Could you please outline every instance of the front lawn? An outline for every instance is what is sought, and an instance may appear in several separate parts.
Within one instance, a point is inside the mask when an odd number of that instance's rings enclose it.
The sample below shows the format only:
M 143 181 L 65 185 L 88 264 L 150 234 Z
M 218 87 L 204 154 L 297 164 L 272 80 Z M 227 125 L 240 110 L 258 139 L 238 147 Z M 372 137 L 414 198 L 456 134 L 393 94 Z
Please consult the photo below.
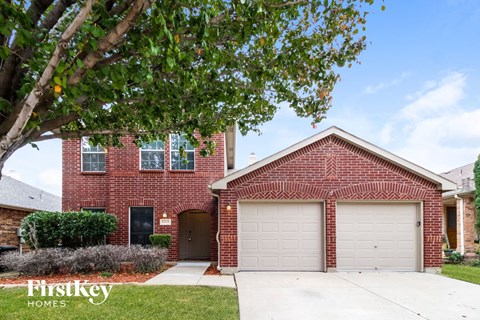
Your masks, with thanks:
M 211 287 L 175 286 L 149 286 L 115 285 L 111 290 L 107 300 L 102 305 L 91 305 L 86 297 L 64 297 L 44 298 L 37 296 L 27 297 L 27 288 L 0 289 L 0 301 L 1 319 L 86 319 L 100 319 L 104 320 L 111 319 L 206 319 L 239 319 L 239 313 L 237 293 L 235 289 Z M 52 300 L 65 301 L 65 306 L 29 306 L 29 301 L 54 301 Z
M 442 274 L 452 278 L 460 280 L 477 284 L 480 284 L 480 267 L 474 267 L 458 264 L 444 264 L 442 267 Z

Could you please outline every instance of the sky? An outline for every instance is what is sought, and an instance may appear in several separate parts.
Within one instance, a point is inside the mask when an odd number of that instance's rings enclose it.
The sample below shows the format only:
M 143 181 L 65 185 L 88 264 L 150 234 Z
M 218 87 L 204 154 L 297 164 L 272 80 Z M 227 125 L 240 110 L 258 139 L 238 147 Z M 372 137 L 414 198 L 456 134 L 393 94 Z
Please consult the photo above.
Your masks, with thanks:
M 333 105 L 327 114 L 327 118 L 314 129 L 310 124 L 311 120 L 299 118 L 286 105 L 282 105 L 274 119 L 261 127 L 262 134 L 251 133 L 246 136 L 237 135 L 236 168 L 247 166 L 247 160 L 250 153 L 255 153 L 258 160 L 266 157 L 334 125 L 431 171 L 440 173 L 475 161 L 480 152 L 480 0 L 385 0 L 386 11 L 380 11 L 381 0 L 377 0 L 367 21 L 367 48 L 359 58 L 361 63 L 340 70 L 341 79 L 333 93 Z M 61 140 L 38 143 L 40 151 L 27 146 L 17 152 L 6 162 L 3 173 L 57 195 L 61 195 Z

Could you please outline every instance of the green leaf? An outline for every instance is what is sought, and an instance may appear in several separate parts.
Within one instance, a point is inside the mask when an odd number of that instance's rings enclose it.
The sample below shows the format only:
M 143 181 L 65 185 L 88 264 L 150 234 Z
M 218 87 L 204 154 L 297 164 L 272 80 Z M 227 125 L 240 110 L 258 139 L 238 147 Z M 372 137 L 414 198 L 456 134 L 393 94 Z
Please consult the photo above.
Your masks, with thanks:
M 0 58 L 4 60 L 7 58 L 10 53 L 10 49 L 8 47 L 4 46 L 0 46 Z
M 167 64 L 170 69 L 174 69 L 172 68 L 174 67 L 176 63 L 174 58 L 170 57 L 167 57 L 166 60 Z

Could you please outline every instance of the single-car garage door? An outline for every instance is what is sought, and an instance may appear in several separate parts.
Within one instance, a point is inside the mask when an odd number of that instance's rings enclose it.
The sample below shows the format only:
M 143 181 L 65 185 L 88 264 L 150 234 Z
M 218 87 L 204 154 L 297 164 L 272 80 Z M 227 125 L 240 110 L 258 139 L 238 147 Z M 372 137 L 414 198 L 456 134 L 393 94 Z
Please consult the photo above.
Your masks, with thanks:
M 322 203 L 276 202 L 240 202 L 239 221 L 239 242 L 238 246 L 239 254 L 239 270 L 244 271 L 323 271 L 323 250 Z
M 386 203 L 338 203 L 336 219 L 337 241 L 337 270 L 342 271 L 369 270 L 404 271 L 419 271 L 419 244 L 420 228 L 416 225 L 419 220 L 418 204 Z

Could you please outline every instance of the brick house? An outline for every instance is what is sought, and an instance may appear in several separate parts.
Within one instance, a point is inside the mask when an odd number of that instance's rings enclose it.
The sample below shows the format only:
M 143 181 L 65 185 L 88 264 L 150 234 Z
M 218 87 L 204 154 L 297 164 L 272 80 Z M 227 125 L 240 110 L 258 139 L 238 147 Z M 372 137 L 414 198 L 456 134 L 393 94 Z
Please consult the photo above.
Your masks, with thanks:
M 0 246 L 19 246 L 19 241 L 16 230 L 20 227 L 21 220 L 27 215 L 35 211 L 45 210 L 46 211 L 61 211 L 61 198 L 37 188 L 19 181 L 8 176 L 4 175 L 0 180 Z
M 463 254 L 472 255 L 475 253 L 475 240 L 478 240 L 478 235 L 475 231 L 476 215 L 474 205 L 474 195 L 475 191 L 473 167 L 474 169 L 474 163 L 471 163 L 461 167 L 453 169 L 440 175 L 456 183 L 457 187 L 455 190 L 446 192 L 442 195 L 444 208 L 443 225 L 443 231 L 448 247 Z
M 440 267 L 442 239 L 442 191 L 455 189 L 452 182 L 335 127 L 332 127 L 239 171 L 227 172 L 234 164 L 234 131 L 214 136 L 218 147 L 217 153 L 209 158 L 202 158 L 192 147 L 186 146 L 188 164 L 181 160 L 178 151 L 178 142 L 185 143 L 181 136 L 171 135 L 169 141 L 137 148 L 128 138 L 123 140 L 125 149 L 108 148 L 108 152 L 79 141 L 65 141 L 63 145 L 63 210 L 86 208 L 102 210 L 116 214 L 120 222 L 119 229 L 110 241 L 117 244 L 145 243 L 149 233 L 171 233 L 173 238 L 169 259 L 173 260 L 184 259 L 209 259 L 217 261 L 223 273 L 250 270 L 303 270 L 308 271 L 367 270 L 427 271 Z
M 63 210 L 86 209 L 113 213 L 118 217 L 119 223 L 117 231 L 108 241 L 113 244 L 149 244 L 148 235 L 154 233 L 167 233 L 173 235 L 169 259 L 173 260 L 184 259 L 217 259 L 217 203 L 208 186 L 215 181 L 225 176 L 228 169 L 233 169 L 235 135 L 233 127 L 228 133 L 215 135 L 213 139 L 217 144 L 216 154 L 206 158 L 201 156 L 198 149 L 194 149 L 187 143 L 185 149 L 188 164 L 182 158 L 178 148 L 186 143 L 183 136 L 171 135 L 168 141 L 149 144 L 138 148 L 133 142 L 131 137 L 122 138 L 123 148 L 111 148 L 91 147 L 85 141 L 75 140 L 63 141 Z

